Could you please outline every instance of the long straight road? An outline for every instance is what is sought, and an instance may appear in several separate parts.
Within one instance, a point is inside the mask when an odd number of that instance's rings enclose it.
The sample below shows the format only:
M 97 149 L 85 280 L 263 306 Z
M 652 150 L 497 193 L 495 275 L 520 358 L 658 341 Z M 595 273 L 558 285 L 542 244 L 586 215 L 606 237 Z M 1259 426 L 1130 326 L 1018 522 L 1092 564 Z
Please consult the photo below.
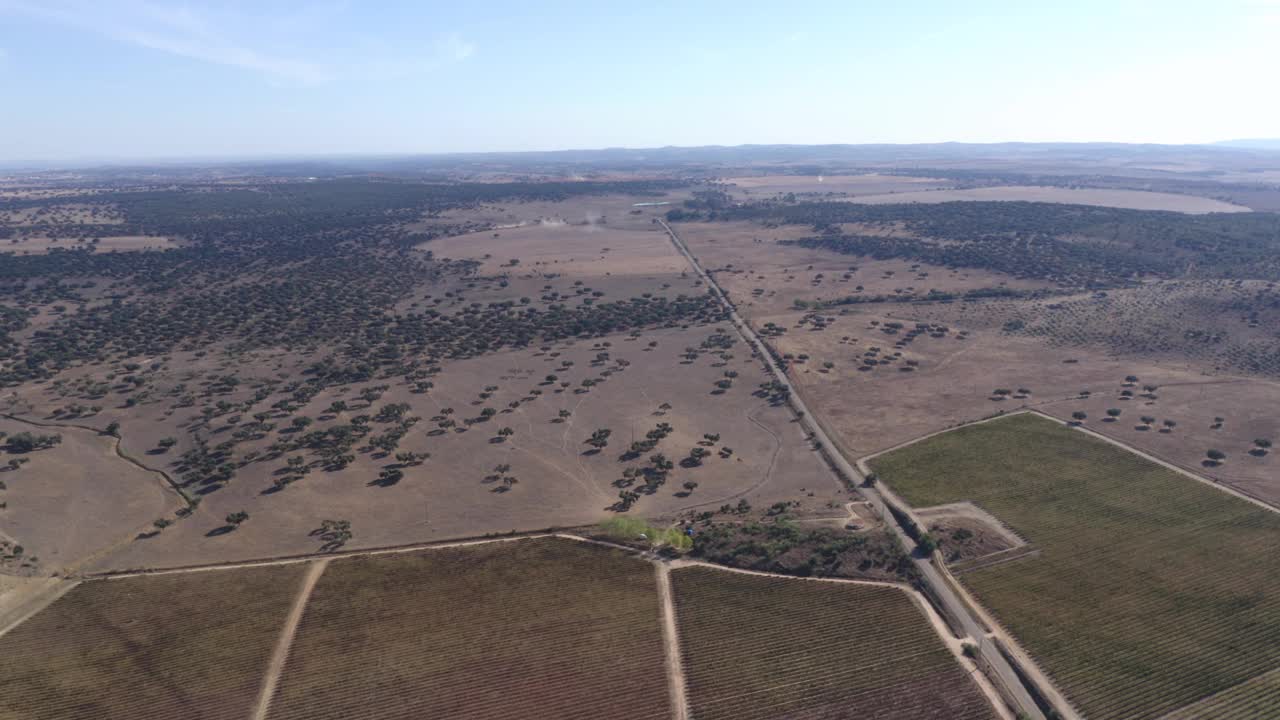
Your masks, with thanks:
M 942 604 L 943 615 L 957 623 L 963 634 L 976 644 L 989 672 L 995 674 L 999 683 L 1005 687 L 1024 716 L 1036 720 L 1046 720 L 1014 670 L 987 635 L 983 627 L 927 558 L 917 557 L 915 542 L 895 520 L 879 491 L 873 487 L 862 487 L 858 490 L 870 502 L 887 526 L 891 528 L 911 555 L 916 566 L 934 598 Z M 760 356 L 777 382 L 786 389 L 803 426 L 841 474 L 855 484 L 864 477 L 844 456 L 809 411 L 802 398 L 756 333 L 740 315 L 733 304 L 714 280 L 703 268 L 674 231 L 664 220 L 658 219 L 675 246 L 726 309 L 732 322 L 739 334 Z

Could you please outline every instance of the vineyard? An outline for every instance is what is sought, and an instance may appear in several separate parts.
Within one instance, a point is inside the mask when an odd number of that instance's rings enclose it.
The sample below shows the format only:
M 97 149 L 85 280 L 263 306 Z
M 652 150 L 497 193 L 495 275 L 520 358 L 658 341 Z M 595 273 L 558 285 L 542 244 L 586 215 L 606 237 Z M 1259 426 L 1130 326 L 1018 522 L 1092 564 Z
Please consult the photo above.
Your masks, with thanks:
M 303 565 L 227 570 L 85 583 L 0 639 L 0 719 L 12 720 L 140 720 L 182 717 L 204 720 L 242 720 L 249 715 L 281 623 L 298 588 Z
M 926 618 L 905 593 L 894 588 L 757 576 L 694 566 L 671 572 L 692 716 L 700 720 L 805 719 L 828 718 L 933 718 L 953 720 L 994 717 L 988 703 L 936 635 Z
M 1161 720 L 1247 720 L 1280 716 L 1280 668 L 1166 716 Z
M 1275 553 L 1280 516 L 1180 475 L 1129 452 L 1037 416 L 1021 415 L 944 433 L 874 460 L 873 469 L 909 503 L 921 507 L 968 500 L 983 507 L 1041 549 L 1038 556 L 966 573 L 962 580 L 1040 662 L 1070 699 L 1090 720 L 1157 718 L 1280 667 L 1280 556 Z
M 655 573 L 652 564 L 611 549 L 565 540 L 539 539 L 406 554 L 374 556 L 332 562 L 313 591 L 268 716 L 273 720 L 314 720 L 361 717 L 466 720 L 470 718 L 666 718 L 670 716 Z

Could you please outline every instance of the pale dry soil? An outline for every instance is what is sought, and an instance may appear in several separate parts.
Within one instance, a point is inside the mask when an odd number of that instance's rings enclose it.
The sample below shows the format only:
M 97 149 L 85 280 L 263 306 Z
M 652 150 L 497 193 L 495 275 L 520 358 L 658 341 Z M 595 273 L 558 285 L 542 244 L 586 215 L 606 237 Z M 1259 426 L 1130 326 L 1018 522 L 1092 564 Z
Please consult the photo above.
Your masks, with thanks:
M 640 439 L 659 422 L 671 423 L 673 431 L 655 450 L 678 462 L 710 432 L 722 435 L 701 467 L 676 467 L 665 485 L 652 495 L 643 495 L 631 512 L 647 515 L 673 514 L 687 507 L 720 504 L 744 495 L 755 505 L 810 493 L 835 494 L 839 489 L 816 454 L 809 448 L 785 407 L 772 407 L 752 394 L 766 375 L 739 342 L 728 361 L 704 353 L 692 362 L 683 359 L 687 347 L 696 347 L 722 325 L 651 332 L 637 339 L 621 336 L 557 346 L 551 351 L 519 350 L 445 364 L 430 393 L 414 394 L 397 384 L 368 409 L 353 387 L 324 392 L 298 413 L 318 419 L 335 399 L 346 399 L 353 408 L 343 416 L 374 412 L 388 402 L 410 403 L 410 414 L 422 417 L 398 448 L 432 454 L 422 465 L 404 468 L 404 478 L 388 488 L 369 484 L 394 460 L 361 453 L 348 469 L 332 473 L 319 468 L 280 492 L 267 492 L 285 459 L 245 465 L 229 485 L 205 496 L 196 515 L 101 562 L 100 568 L 165 566 L 316 551 L 320 543 L 307 535 L 325 519 L 350 519 L 355 536 L 350 549 L 590 523 L 609 517 L 623 469 L 645 464 L 649 453 L 628 463 L 618 459 L 634 439 Z M 442 431 L 434 420 L 450 407 L 459 427 L 485 407 L 500 410 L 491 420 Z M 209 537 L 227 514 L 244 510 L 251 518 L 233 532 Z M 596 429 L 612 430 L 609 446 L 600 454 L 588 454 L 584 440 Z M 581 382 L 615 366 L 618 358 L 632 363 L 585 392 Z M 182 416 L 175 414 L 145 434 L 125 425 L 125 439 L 154 435 Z M 493 478 L 500 464 L 519 480 L 508 492 Z M 740 373 L 724 394 L 710 393 L 727 370 Z M 515 435 L 499 442 L 497 429 L 510 426 Z M 177 448 L 165 457 L 146 456 L 149 462 L 164 462 L 177 455 Z M 592 365 L 601 350 L 611 353 L 610 361 Z M 685 497 L 685 481 L 697 481 L 697 488 Z M 487 400 L 479 396 L 489 385 L 498 387 Z M 734 450 L 728 460 L 718 456 L 719 447 Z M 314 427 L 346 420 L 329 416 Z M 240 449 L 265 448 L 273 438 Z
M 894 193 L 905 193 L 948 188 L 951 183 L 945 180 L 876 174 L 854 175 L 766 175 L 735 177 L 724 179 L 731 193 L 750 199 L 778 194 L 794 193 L 799 196 L 824 196 L 833 195 L 842 198 L 864 195 L 876 195 Z
M 904 260 L 879 260 L 778 243 L 814 235 L 810 226 L 792 225 L 769 228 L 750 222 L 721 222 L 713 223 L 680 223 L 679 234 L 702 266 L 709 271 L 746 319 L 795 310 L 795 301 L 817 302 L 862 296 L 926 295 L 930 290 L 955 293 L 990 287 L 1028 290 L 1052 287 L 1049 283 L 1021 279 L 978 269 L 952 269 Z
M 1158 376 L 1138 374 L 1140 381 L 1133 389 L 1120 381 L 1086 399 L 1072 399 L 1046 405 L 1038 409 L 1068 422 L 1077 411 L 1088 414 L 1083 426 L 1242 491 L 1280 507 L 1280 456 L 1275 448 L 1259 454 L 1254 439 L 1280 440 L 1280 416 L 1274 409 L 1280 405 L 1280 383 L 1271 380 L 1229 377 L 1193 377 L 1160 383 L 1154 399 L 1142 397 L 1141 385 L 1159 382 Z M 1228 456 L 1221 464 L 1206 464 L 1208 449 L 1219 449 Z M 1107 420 L 1107 409 L 1120 409 L 1122 414 L 1114 420 Z M 1119 394 L 1124 390 L 1136 391 L 1133 398 L 1125 399 Z M 1142 421 L 1143 417 L 1156 418 L 1150 426 Z M 1177 423 L 1172 429 L 1165 426 L 1166 419 Z M 1221 425 L 1214 420 L 1219 417 L 1223 418 Z
M 688 269 L 687 263 L 675 252 L 667 236 L 656 226 L 624 230 L 597 223 L 568 224 L 561 222 L 541 222 L 513 228 L 505 228 L 433 240 L 419 246 L 439 257 L 458 260 L 469 259 L 481 261 L 480 274 L 539 275 L 563 274 L 577 277 L 638 274 L 657 275 L 678 274 Z
M 405 225 L 406 229 L 417 232 L 431 232 L 447 226 L 499 230 L 534 225 L 593 225 L 624 229 L 640 229 L 652 224 L 652 219 L 661 216 L 690 196 L 688 190 L 676 190 L 652 196 L 630 195 L 577 196 L 561 201 L 537 201 L 484 204 L 471 208 L 452 209 L 434 216 L 425 216 L 416 221 Z M 667 202 L 667 205 L 637 205 L 637 203 L 656 203 Z
M 97 243 L 86 241 L 79 241 L 67 238 L 56 239 L 45 236 L 35 236 L 9 240 L 0 240 L 0 254 L 9 253 L 20 255 L 30 255 L 45 254 L 54 249 L 73 250 L 93 248 L 96 252 L 162 250 L 167 248 L 178 247 L 178 243 L 169 238 L 146 236 L 102 236 Z
M 8 488 L 0 492 L 0 499 L 8 504 L 0 513 L 0 532 L 23 544 L 27 555 L 39 557 L 38 570 L 47 573 L 65 569 L 131 538 L 156 519 L 168 514 L 181 505 L 176 495 L 165 488 L 160 477 L 137 467 L 114 455 L 114 439 L 74 428 L 41 428 L 0 417 L 0 430 L 12 435 L 22 432 L 62 435 L 61 445 L 23 455 L 0 453 L 0 461 L 23 457 L 30 461 L 17 470 L 0 471 L 0 479 Z
M 796 357 L 789 374 L 842 445 L 855 456 L 878 452 L 931 432 L 1028 405 L 1069 421 L 1074 411 L 1087 412 L 1086 425 L 1155 455 L 1247 491 L 1274 504 L 1280 504 L 1280 473 L 1275 450 L 1261 457 L 1248 454 L 1255 438 L 1277 439 L 1280 423 L 1272 410 L 1280 399 L 1280 384 L 1262 379 L 1214 375 L 1191 364 L 1156 363 L 1117 357 L 1095 349 L 1052 347 L 1038 339 L 1007 335 L 997 330 L 972 330 L 964 340 L 958 336 L 964 326 L 952 326 L 942 339 L 923 334 L 903 349 L 893 347 L 902 334 L 886 335 L 882 329 L 885 322 L 902 321 L 908 329 L 915 326 L 908 309 L 882 307 L 898 313 L 876 314 L 869 310 L 823 315 L 835 319 L 822 331 L 796 326 L 800 312 L 757 319 L 757 328 L 770 321 L 789 330 L 772 342 L 779 351 Z M 1228 461 L 1214 468 L 1201 465 L 1209 447 L 1228 453 Z M 872 348 L 880 348 L 875 357 L 891 360 L 864 372 L 861 361 Z M 1102 422 L 1108 408 L 1122 409 L 1117 422 Z M 1154 399 L 1141 397 L 1147 384 L 1158 386 Z M 996 388 L 1014 391 L 1003 400 L 994 400 Z M 1155 426 L 1143 429 L 1142 416 L 1156 417 Z M 1166 419 L 1177 423 L 1172 432 L 1160 433 Z M 912 372 L 901 371 L 908 360 L 918 363 Z M 1020 388 L 1033 391 L 1027 397 L 1014 397 Z M 1215 417 L 1225 418 L 1221 428 L 1212 429 Z M 1137 384 L 1124 381 L 1130 375 L 1139 378 Z M 1079 398 L 1082 390 L 1091 391 L 1087 400 Z M 1134 394 L 1127 400 L 1120 394 L 1126 390 Z M 869 410 L 890 407 L 890 413 Z
M 936 203 L 959 201 L 1015 201 L 1060 203 L 1146 210 L 1172 211 L 1193 214 L 1220 212 L 1249 212 L 1250 208 L 1244 206 L 1200 196 L 1133 190 L 1028 186 L 1003 186 L 966 189 L 931 190 L 851 197 L 850 202 L 871 204 Z

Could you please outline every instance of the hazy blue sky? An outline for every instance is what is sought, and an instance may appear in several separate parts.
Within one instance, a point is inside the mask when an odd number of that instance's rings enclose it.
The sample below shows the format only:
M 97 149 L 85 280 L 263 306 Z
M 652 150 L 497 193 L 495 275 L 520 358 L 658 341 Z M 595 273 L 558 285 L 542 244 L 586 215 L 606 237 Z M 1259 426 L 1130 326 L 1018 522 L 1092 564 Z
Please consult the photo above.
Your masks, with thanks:
M 1280 136 L 1280 0 L 987 2 L 619 1 L 340 2 L 162 2 L 158 0 L 0 0 L 0 164 L 34 160 L 315 153 L 426 152 L 711 144 L 1040 140 L 1200 142 L 1239 137 Z

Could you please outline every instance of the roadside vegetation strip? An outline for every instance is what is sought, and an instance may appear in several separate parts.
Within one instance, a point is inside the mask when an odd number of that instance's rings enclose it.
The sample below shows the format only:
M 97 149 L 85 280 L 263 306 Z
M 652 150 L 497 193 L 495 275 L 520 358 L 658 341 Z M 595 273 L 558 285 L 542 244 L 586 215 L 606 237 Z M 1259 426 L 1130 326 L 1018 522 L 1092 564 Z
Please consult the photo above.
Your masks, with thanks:
M 1091 720 L 1156 718 L 1280 666 L 1280 516 L 1105 442 L 1030 413 L 951 431 L 878 457 L 871 468 L 907 502 L 918 508 L 966 500 L 979 504 L 1037 546 L 1040 556 L 966 572 L 961 580 L 1037 659 L 1075 706 Z
M 455 720 L 545 717 L 564 718 L 669 718 L 671 714 L 658 593 L 653 565 L 624 551 L 571 540 L 544 538 L 402 554 L 333 560 L 312 593 L 267 717 L 273 720 L 375 717 L 386 720 L 448 717 Z
M 995 717 L 994 711 L 906 592 L 896 588 L 844 583 L 807 582 L 695 566 L 671 571 L 691 713 L 697 720 L 844 717 L 971 719 Z
M 53 604 L 0 638 L 0 718 L 30 720 L 139 720 L 181 717 L 205 720 L 244 720 L 251 710 L 280 625 L 296 593 L 302 566 L 247 569 L 231 573 L 204 573 L 83 583 Z

